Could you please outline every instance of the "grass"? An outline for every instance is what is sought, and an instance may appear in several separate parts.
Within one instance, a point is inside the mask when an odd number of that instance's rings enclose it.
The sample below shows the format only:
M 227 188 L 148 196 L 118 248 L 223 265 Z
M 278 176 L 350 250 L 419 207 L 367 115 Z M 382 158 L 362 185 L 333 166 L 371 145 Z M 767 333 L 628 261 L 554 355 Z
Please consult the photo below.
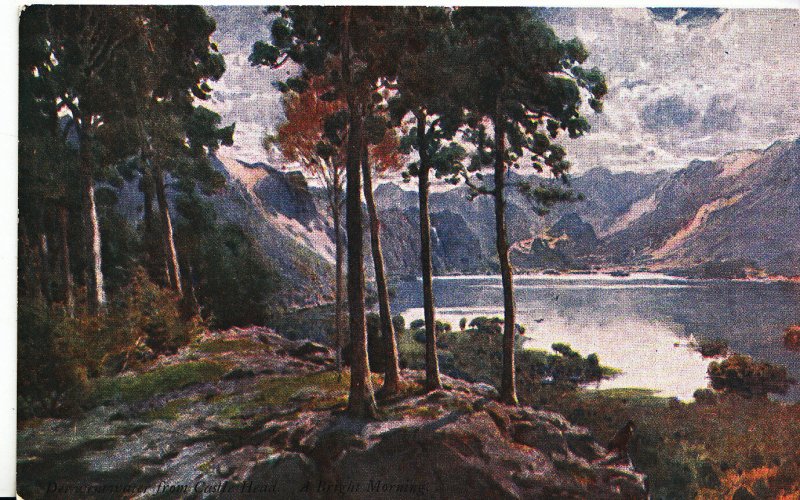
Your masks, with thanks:
M 202 361 L 193 361 L 185 363 L 158 367 L 150 371 L 134 376 L 103 377 L 95 381 L 91 398 L 94 403 L 99 404 L 110 402 L 120 402 L 131 403 L 191 386 L 197 384 L 219 380 L 227 370 L 226 366 L 220 362 Z
M 288 406 L 295 395 L 306 389 L 313 389 L 327 395 L 338 395 L 348 390 L 350 379 L 349 373 L 343 373 L 340 381 L 337 373 L 333 371 L 325 371 L 292 376 L 267 378 L 257 384 L 258 395 L 256 401 L 262 404 L 273 406 Z
M 185 409 L 192 403 L 196 401 L 197 398 L 187 397 L 170 401 L 158 408 L 151 410 L 145 414 L 145 418 L 152 420 L 176 420 Z
M 536 406 L 559 412 L 575 424 L 587 427 L 600 443 L 606 443 L 630 418 L 637 426 L 630 446 L 633 462 L 648 478 L 653 498 L 731 498 L 736 489 L 743 487 L 758 498 L 774 498 L 784 494 L 789 498 L 800 498 L 800 453 L 796 450 L 800 438 L 800 404 L 787 404 L 761 399 L 746 399 L 735 396 L 721 396 L 715 404 L 684 403 L 671 398 L 659 397 L 647 389 L 621 389 L 552 393 L 544 401 L 540 390 L 527 386 L 520 389 L 523 402 L 536 401 Z
M 247 339 L 236 339 L 232 340 L 216 339 L 198 344 L 195 348 L 195 351 L 213 354 L 232 352 L 271 352 L 270 346 Z

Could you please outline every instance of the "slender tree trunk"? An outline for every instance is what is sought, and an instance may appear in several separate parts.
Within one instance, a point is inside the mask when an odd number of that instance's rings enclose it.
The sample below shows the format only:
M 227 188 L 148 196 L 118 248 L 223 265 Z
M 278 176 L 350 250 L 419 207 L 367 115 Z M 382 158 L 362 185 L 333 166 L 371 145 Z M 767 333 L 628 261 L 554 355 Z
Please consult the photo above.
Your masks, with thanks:
M 64 277 L 64 297 L 67 310 L 70 317 L 74 317 L 75 304 L 74 291 L 74 281 L 71 268 L 69 239 L 68 228 L 68 211 L 66 207 L 60 207 L 59 211 L 62 254 L 62 262 Z
M 180 273 L 180 268 L 175 243 L 165 186 L 164 175 L 157 163 L 153 162 L 155 169 L 155 187 L 157 200 L 161 217 L 161 223 L 162 236 L 167 264 L 167 270 L 171 286 L 179 295 L 183 296 L 182 283 Z
M 426 116 L 421 113 L 417 117 L 417 138 L 420 157 L 419 185 L 418 190 L 419 197 L 421 254 L 420 252 L 423 289 L 423 304 L 426 334 L 426 390 L 431 391 L 442 388 L 438 361 L 434 295 L 433 296 L 432 279 L 433 275 L 432 266 L 429 202 L 429 172 L 430 168 L 427 149 L 426 126 Z
M 362 173 L 364 180 L 363 189 L 368 212 L 370 219 L 370 239 L 378 296 L 380 322 L 385 351 L 385 362 L 384 383 L 380 391 L 381 397 L 396 395 L 399 391 L 400 371 L 397 345 L 391 313 L 385 267 L 380 238 L 380 225 L 373 193 L 371 173 L 367 147 L 365 143 L 362 148 Z
M 351 379 L 348 404 L 348 412 L 353 416 L 361 418 L 373 418 L 378 415 L 372 385 L 368 359 L 365 308 L 365 289 L 361 200 L 361 183 L 360 160 L 362 133 L 361 127 L 362 123 L 353 93 L 351 75 L 349 26 L 351 7 L 343 7 L 343 17 L 341 55 L 342 76 L 346 89 L 346 94 L 349 113 L 349 124 L 346 165 L 346 223 L 348 258 L 348 270 L 347 277 L 349 320 L 351 343 Z
M 143 222 L 144 228 L 143 235 L 146 257 L 146 267 L 150 278 L 169 287 L 171 282 L 163 251 L 163 244 L 161 236 L 161 232 L 156 232 L 155 216 L 153 210 L 153 199 L 155 188 L 153 175 L 149 167 L 143 173 L 140 185 L 140 190 L 143 195 Z
M 502 401 L 507 404 L 517 405 L 518 401 L 516 393 L 515 372 L 515 303 L 513 289 L 513 276 L 509 258 L 509 247 L 507 239 L 505 216 L 505 208 L 506 204 L 504 195 L 505 175 L 505 164 L 504 160 L 505 144 L 505 132 L 503 119 L 497 113 L 494 118 L 495 144 L 494 152 L 495 156 L 494 180 L 495 184 L 494 196 L 496 221 L 496 242 L 502 279 L 504 306 L 504 327 L 502 344 L 503 348 L 503 364 L 500 395 Z
M 104 288 L 104 278 L 102 270 L 101 237 L 95 197 L 94 181 L 92 175 L 91 160 L 89 156 L 89 147 L 85 134 L 80 135 L 80 153 L 82 184 L 83 210 L 83 220 L 85 227 L 87 253 L 90 258 L 87 286 L 87 303 L 91 312 L 98 312 L 105 308 L 106 298 Z
M 26 228 L 25 221 L 20 221 L 19 247 L 20 261 L 25 263 L 24 268 L 24 287 L 21 288 L 29 298 L 41 299 L 41 289 L 38 285 L 36 266 L 38 258 L 31 247 Z
M 343 321 L 343 301 L 344 253 L 343 240 L 341 232 L 341 193 L 338 168 L 334 166 L 333 179 L 334 177 L 332 213 L 334 230 L 335 250 L 335 316 L 334 320 L 335 324 L 335 337 L 334 342 L 335 346 L 336 368 L 340 378 L 342 373 L 342 341 L 344 328 Z
M 184 290 L 186 290 L 182 302 L 185 317 L 188 319 L 194 316 L 201 317 L 201 312 L 194 285 L 194 276 L 192 266 L 187 259 L 184 267 L 186 271 L 183 275 L 185 282 Z
M 41 266 L 41 275 L 40 273 L 42 294 L 45 301 L 49 306 L 53 301 L 51 286 L 50 259 L 50 254 L 48 240 L 44 225 L 43 223 L 42 232 L 39 236 L 39 242 L 38 249 L 40 254 Z

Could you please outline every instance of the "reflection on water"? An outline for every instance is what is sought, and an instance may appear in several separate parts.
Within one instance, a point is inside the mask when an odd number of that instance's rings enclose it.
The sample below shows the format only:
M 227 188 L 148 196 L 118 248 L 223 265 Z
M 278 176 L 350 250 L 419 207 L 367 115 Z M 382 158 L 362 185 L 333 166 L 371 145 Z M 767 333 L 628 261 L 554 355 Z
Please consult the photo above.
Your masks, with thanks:
M 707 386 L 706 369 L 709 361 L 685 345 L 688 337 L 727 339 L 733 351 L 787 366 L 795 378 L 800 378 L 800 353 L 785 350 L 781 336 L 787 325 L 800 322 L 800 287 L 796 284 L 717 280 L 688 280 L 649 273 L 635 273 L 628 277 L 613 277 L 606 275 L 519 276 L 515 278 L 518 322 L 526 326 L 526 347 L 548 349 L 553 342 L 567 342 L 584 356 L 596 351 L 602 363 L 623 370 L 622 374 L 600 384 L 599 388 L 642 387 L 657 389 L 661 394 L 689 398 L 696 388 Z M 433 280 L 439 318 L 456 325 L 461 317 L 470 318 L 481 315 L 502 315 L 502 292 L 498 277 L 471 276 L 439 278 Z M 398 284 L 393 310 L 403 313 L 407 321 L 422 317 L 420 282 L 414 281 Z M 788 397 L 800 401 L 800 389 L 795 385 Z

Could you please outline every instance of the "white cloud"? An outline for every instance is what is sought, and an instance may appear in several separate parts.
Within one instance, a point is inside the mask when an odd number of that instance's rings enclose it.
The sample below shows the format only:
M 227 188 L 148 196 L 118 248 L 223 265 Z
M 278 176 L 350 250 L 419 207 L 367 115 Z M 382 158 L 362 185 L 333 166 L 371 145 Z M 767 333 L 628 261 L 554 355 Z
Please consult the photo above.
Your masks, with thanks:
M 599 165 L 615 170 L 651 170 L 683 167 L 693 158 L 711 159 L 734 149 L 767 146 L 776 139 L 800 136 L 800 64 L 797 60 L 797 41 L 800 37 L 800 10 L 727 10 L 717 19 L 704 19 L 699 23 L 676 24 L 675 20 L 659 20 L 646 9 L 554 9 L 544 14 L 562 38 L 580 37 L 592 54 L 586 64 L 598 67 L 606 73 L 610 89 L 603 114 L 595 116 L 586 108 L 594 131 L 577 140 L 564 140 L 576 173 Z M 265 129 L 274 130 L 282 118 L 279 92 L 271 84 L 286 77 L 291 67 L 278 70 L 251 67 L 246 59 L 255 40 L 268 40 L 270 23 L 260 7 L 207 7 L 218 22 L 218 30 L 214 36 L 226 58 L 228 70 L 216 87 L 211 105 L 227 122 L 237 121 L 235 155 L 252 162 L 266 157 L 259 143 Z M 648 129 L 641 113 L 662 101 L 673 102 L 677 99 L 698 114 L 692 121 Z
M 592 118 L 593 132 L 586 137 L 566 143 L 577 172 L 599 164 L 612 169 L 650 170 L 681 167 L 694 158 L 714 158 L 733 149 L 768 146 L 775 139 L 800 135 L 800 64 L 797 60 L 796 40 L 800 39 L 800 10 L 727 10 L 716 20 L 706 20 L 700 25 L 679 25 L 669 21 L 659 21 L 645 9 L 575 9 L 546 14 L 559 35 L 565 38 L 577 36 L 583 40 L 592 54 L 586 64 L 599 66 L 606 73 L 610 88 L 603 115 Z M 660 103 L 679 102 L 688 110 L 695 109 L 698 117 L 687 121 L 677 119 L 670 126 L 648 127 L 649 120 L 642 113 Z M 639 143 L 640 149 L 623 147 Z

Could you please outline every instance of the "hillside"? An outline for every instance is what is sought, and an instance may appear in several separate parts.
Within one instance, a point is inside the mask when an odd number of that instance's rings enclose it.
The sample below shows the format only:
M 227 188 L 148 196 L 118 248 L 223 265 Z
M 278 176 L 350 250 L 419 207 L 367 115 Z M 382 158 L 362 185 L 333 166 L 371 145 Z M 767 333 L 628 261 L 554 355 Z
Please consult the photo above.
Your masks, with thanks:
M 549 215 L 540 218 L 523 195 L 509 189 L 507 216 L 513 263 L 520 269 L 585 268 L 600 266 L 642 267 L 698 275 L 719 273 L 736 276 L 748 269 L 792 277 L 800 273 L 800 140 L 773 143 L 768 149 L 733 152 L 713 161 L 694 161 L 678 171 L 647 174 L 631 172 L 615 173 L 598 167 L 573 178 L 572 187 L 586 199 L 554 208 Z M 298 286 L 293 303 L 318 303 L 331 295 L 329 276 L 333 259 L 332 227 L 321 188 L 309 184 L 301 172 L 282 170 L 262 163 L 252 164 L 222 156 L 211 160 L 230 180 L 224 194 L 211 197 L 222 219 L 243 226 L 287 278 Z M 431 193 L 431 210 L 434 272 L 438 274 L 496 273 L 493 203 L 487 196 L 470 200 L 466 186 Z M 378 185 L 376 198 L 382 222 L 383 245 L 388 272 L 396 276 L 415 276 L 418 268 L 418 213 L 416 192 L 391 182 Z M 369 234 L 365 232 L 365 250 L 369 255 Z M 512 172 L 510 182 L 519 177 Z
M 372 422 L 353 420 L 344 413 L 348 383 L 347 372 L 341 380 L 332 369 L 333 357 L 328 347 L 304 341 L 290 341 L 263 327 L 207 333 L 174 355 L 160 357 L 140 371 L 102 379 L 95 384 L 90 409 L 77 419 L 47 419 L 28 422 L 19 434 L 19 493 L 25 498 L 40 498 L 47 492 L 63 497 L 200 498 L 393 498 L 543 498 L 645 498 L 643 476 L 608 454 L 584 428 L 573 426 L 560 414 L 524 407 L 512 408 L 496 403 L 493 387 L 442 377 L 446 388 L 426 395 L 420 388 L 425 373 L 403 370 L 406 383 L 400 396 L 382 403 L 380 420 Z M 100 490 L 117 487 L 127 491 Z

